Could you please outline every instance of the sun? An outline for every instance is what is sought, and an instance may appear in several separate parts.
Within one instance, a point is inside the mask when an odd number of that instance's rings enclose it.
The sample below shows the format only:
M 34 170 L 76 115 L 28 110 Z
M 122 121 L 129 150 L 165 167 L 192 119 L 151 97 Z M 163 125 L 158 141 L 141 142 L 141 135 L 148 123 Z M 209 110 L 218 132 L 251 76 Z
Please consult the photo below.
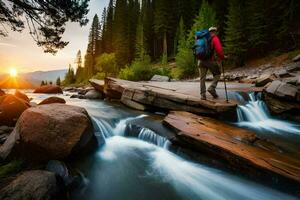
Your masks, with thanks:
M 18 73 L 16 68 L 11 68 L 9 73 L 11 77 L 16 77 Z

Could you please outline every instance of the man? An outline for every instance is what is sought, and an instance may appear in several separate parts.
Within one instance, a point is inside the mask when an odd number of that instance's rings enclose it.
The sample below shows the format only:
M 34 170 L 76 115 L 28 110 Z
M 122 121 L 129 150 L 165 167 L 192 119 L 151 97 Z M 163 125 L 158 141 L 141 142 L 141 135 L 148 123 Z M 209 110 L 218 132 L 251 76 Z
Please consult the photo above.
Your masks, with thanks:
M 213 74 L 213 81 L 212 83 L 207 90 L 213 97 L 214 98 L 218 98 L 218 93 L 217 95 L 216 89 L 218 82 L 221 76 L 221 74 L 219 66 L 222 61 L 224 58 L 224 54 L 222 45 L 219 38 L 216 33 L 217 32 L 217 28 L 215 27 L 208 28 L 211 35 L 211 53 L 212 51 L 210 58 L 205 60 L 199 60 L 198 62 L 200 73 L 200 80 L 201 94 L 201 98 L 202 100 L 206 100 L 206 85 L 205 83 L 208 70 Z

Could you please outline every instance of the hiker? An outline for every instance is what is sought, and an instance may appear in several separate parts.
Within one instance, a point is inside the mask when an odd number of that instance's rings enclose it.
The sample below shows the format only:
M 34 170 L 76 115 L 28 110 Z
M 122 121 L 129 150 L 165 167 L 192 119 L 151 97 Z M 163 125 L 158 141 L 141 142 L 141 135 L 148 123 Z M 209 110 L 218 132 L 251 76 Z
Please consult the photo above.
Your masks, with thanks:
M 216 89 L 218 82 L 221 76 L 220 65 L 224 58 L 224 54 L 222 45 L 219 38 L 216 33 L 217 31 L 217 27 L 211 27 L 207 30 L 200 31 L 196 33 L 196 43 L 194 46 L 196 56 L 197 56 L 200 75 L 200 83 L 201 99 L 206 101 L 206 85 L 205 83 L 208 70 L 213 74 L 213 81 L 207 90 L 214 98 L 218 98 L 218 93 L 217 95 Z

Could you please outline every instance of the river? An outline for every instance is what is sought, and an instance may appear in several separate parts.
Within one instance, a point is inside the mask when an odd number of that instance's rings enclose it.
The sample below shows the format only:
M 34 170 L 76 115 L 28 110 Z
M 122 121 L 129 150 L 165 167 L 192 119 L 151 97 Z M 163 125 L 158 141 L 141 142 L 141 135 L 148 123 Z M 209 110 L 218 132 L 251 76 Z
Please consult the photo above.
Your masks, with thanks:
M 160 124 L 162 117 L 160 114 L 143 113 L 129 109 L 116 102 L 98 101 L 91 100 L 71 99 L 67 95 L 62 96 L 69 104 L 84 107 L 93 118 L 95 129 L 95 133 L 99 142 L 99 146 L 96 152 L 89 156 L 83 158 L 79 158 L 77 162 L 73 163 L 73 167 L 82 172 L 85 178 L 84 185 L 72 193 L 72 199 L 104 200 L 217 200 L 221 199 L 240 200 L 266 200 L 299 199 L 294 192 L 291 194 L 288 188 L 283 185 L 280 191 L 269 185 L 261 182 L 257 183 L 253 180 L 221 168 L 215 168 L 205 163 L 201 163 L 191 159 L 185 153 L 178 151 L 170 151 L 170 143 L 167 138 L 168 130 L 163 128 Z M 134 134 L 130 133 L 128 126 L 141 118 L 147 125 Z M 33 102 L 38 102 L 47 97 L 49 95 L 34 94 L 27 91 L 27 95 L 33 99 Z M 251 128 L 251 125 L 247 124 L 249 118 L 242 118 L 240 114 L 238 125 L 244 127 Z M 154 130 L 148 129 L 152 127 L 161 127 Z

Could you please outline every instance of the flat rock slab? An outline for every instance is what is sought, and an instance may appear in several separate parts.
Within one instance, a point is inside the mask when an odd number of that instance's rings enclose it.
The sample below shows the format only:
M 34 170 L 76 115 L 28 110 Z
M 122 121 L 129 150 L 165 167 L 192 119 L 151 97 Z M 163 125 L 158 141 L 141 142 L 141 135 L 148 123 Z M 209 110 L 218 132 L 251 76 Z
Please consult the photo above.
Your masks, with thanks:
M 190 113 L 177 111 L 175 112 L 171 112 L 164 120 L 164 124 L 166 125 L 175 131 L 178 141 L 185 145 L 209 152 L 213 153 L 227 161 L 234 169 L 239 168 L 245 168 L 250 171 L 256 169 L 268 174 L 274 175 L 296 181 L 300 183 L 300 161 L 283 154 L 253 146 L 251 143 L 258 140 L 252 132 L 235 127 L 213 119 L 198 116 Z
M 108 97 L 119 99 L 128 106 L 139 110 L 143 110 L 149 108 L 149 107 L 170 110 L 179 110 L 202 114 L 209 114 L 213 115 L 219 113 L 235 112 L 237 104 L 233 101 L 226 103 L 224 99 L 218 100 L 202 100 L 198 97 L 183 93 L 171 87 L 175 85 L 170 84 L 170 86 L 165 85 L 161 86 L 154 84 L 146 82 L 134 82 L 111 78 L 107 78 L 105 81 L 105 86 L 104 91 Z

